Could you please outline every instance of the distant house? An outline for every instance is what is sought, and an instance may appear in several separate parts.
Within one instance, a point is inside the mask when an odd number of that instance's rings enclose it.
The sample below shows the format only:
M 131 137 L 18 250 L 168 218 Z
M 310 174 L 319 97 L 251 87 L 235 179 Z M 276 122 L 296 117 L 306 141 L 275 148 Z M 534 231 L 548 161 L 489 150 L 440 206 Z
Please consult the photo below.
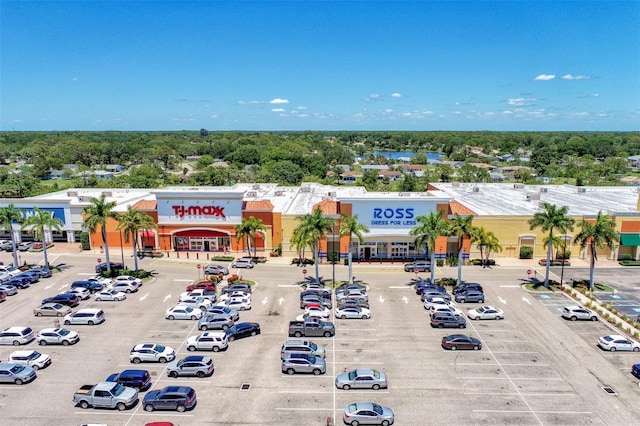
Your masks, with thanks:
M 402 178 L 404 176 L 403 175 L 401 171 L 391 170 L 380 170 L 378 174 L 378 179 L 380 180 L 386 178 L 390 180 L 390 181 L 394 181 Z
M 512 154 L 503 154 L 505 155 L 497 156 L 493 159 L 496 161 L 505 162 L 511 162 L 515 161 L 515 156 Z
M 439 160 L 437 164 L 442 165 L 449 165 L 453 168 L 456 169 L 461 167 L 466 164 L 465 163 L 464 161 L 447 161 Z
M 110 179 L 114 177 L 114 173 L 113 171 L 101 170 L 97 170 L 95 171 L 94 172 L 95 176 L 100 179 Z
M 504 177 L 502 174 L 502 173 L 491 172 L 490 174 L 489 172 L 490 177 L 493 182 L 502 182 L 504 181 Z
M 640 155 L 636 155 L 628 157 L 628 160 L 629 166 L 635 168 L 639 168 L 640 166 Z
M 421 174 L 424 174 L 424 170 L 426 167 L 425 165 L 411 164 L 405 164 L 400 166 L 401 171 L 405 174 L 410 174 L 414 176 L 419 177 L 415 174 L 418 172 L 421 172 Z
M 409 164 L 411 160 L 411 157 L 402 156 L 397 158 L 397 162 L 403 164 Z
M 340 182 L 347 184 L 354 184 L 356 181 L 356 175 L 355 171 L 346 171 L 348 172 L 341 173 L 340 176 Z
M 189 155 L 191 156 L 187 156 L 185 160 L 188 161 L 197 161 L 202 157 L 199 155 Z
M 361 165 L 361 168 L 362 172 L 370 171 L 374 170 L 379 171 L 388 170 L 390 166 L 386 165 Z
M 124 166 L 117 164 L 109 164 L 105 165 L 105 170 L 108 171 L 116 173 L 119 172 L 123 171 L 125 168 Z

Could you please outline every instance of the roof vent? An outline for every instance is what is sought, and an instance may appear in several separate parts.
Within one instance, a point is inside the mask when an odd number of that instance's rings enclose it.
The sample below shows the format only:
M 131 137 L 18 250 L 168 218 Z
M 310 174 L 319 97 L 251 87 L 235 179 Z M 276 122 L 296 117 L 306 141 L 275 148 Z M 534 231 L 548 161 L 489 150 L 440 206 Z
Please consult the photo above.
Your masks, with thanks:
M 586 188 L 584 187 L 578 187 L 577 190 L 578 193 L 586 193 Z
M 539 190 L 540 193 L 546 193 L 548 192 L 548 188 L 546 187 L 541 187 Z
M 525 185 L 523 184 L 514 184 L 513 187 L 515 189 L 524 189 Z
M 247 191 L 245 195 L 247 196 L 245 197 L 255 197 L 253 198 L 257 197 L 257 192 L 255 191 Z
M 67 196 L 70 197 L 74 197 L 78 196 L 78 192 L 76 191 L 67 191 Z
M 253 184 L 252 187 L 252 189 L 256 190 L 260 189 L 260 184 Z
M 284 195 L 283 191 L 281 190 L 276 190 L 274 193 L 275 196 L 280 196 Z
M 303 193 L 307 193 L 311 192 L 311 188 L 308 186 L 301 186 L 300 188 L 300 192 Z
M 478 193 L 480 192 L 480 188 L 478 186 L 474 186 L 472 189 L 472 190 L 474 193 Z
M 330 197 L 336 197 L 336 193 L 335 191 L 331 191 L 326 194 Z

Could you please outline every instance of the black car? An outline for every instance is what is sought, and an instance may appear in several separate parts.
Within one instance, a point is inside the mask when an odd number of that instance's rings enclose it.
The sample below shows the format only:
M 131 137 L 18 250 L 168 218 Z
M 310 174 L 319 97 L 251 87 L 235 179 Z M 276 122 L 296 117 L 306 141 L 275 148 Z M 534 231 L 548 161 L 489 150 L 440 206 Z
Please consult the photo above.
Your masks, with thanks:
M 338 308 L 351 307 L 358 307 L 365 308 L 369 309 L 369 304 L 368 300 L 363 299 L 359 299 L 347 298 L 348 299 L 343 299 L 339 300 L 337 304 Z
M 477 283 L 463 283 L 451 289 L 454 295 L 468 290 L 475 290 L 483 293 L 483 289 L 481 285 Z
M 100 273 L 104 272 L 108 270 L 106 261 L 97 265 L 96 264 L 95 271 L 96 273 Z M 118 263 L 110 262 L 110 269 L 113 270 L 120 270 L 124 269 L 124 265 L 122 263 Z
M 229 341 L 232 341 L 237 339 L 246 337 L 253 336 L 260 334 L 260 325 L 257 323 L 244 322 L 246 323 L 238 323 L 224 331 L 227 336 Z
M 23 289 L 29 287 L 31 283 L 31 281 L 27 278 L 25 277 L 15 276 L 11 278 L 7 284 Z
M 58 303 L 72 307 L 76 307 L 79 303 L 79 298 L 75 294 L 67 293 L 62 293 L 49 298 L 43 299 L 42 304 L 51 303 Z
M 147 390 L 152 384 L 149 371 L 145 370 L 128 369 L 121 372 L 112 374 L 106 378 L 106 381 L 111 382 L 116 382 L 124 386 L 135 388 L 141 391 Z
M 164 410 L 176 410 L 179 412 L 184 412 L 185 410 L 193 408 L 197 402 L 196 393 L 193 388 L 185 386 L 169 386 L 159 390 L 153 390 L 147 393 L 144 398 L 142 404 L 145 411 Z
M 447 292 L 446 288 L 445 288 L 441 286 L 437 286 L 433 284 L 432 285 L 430 281 L 423 281 L 416 286 L 416 294 L 419 295 L 426 291 L 433 291 L 438 292 L 445 293 Z
M 456 316 L 451 314 L 436 314 L 431 317 L 430 325 L 435 328 L 466 328 L 466 319 L 460 316 Z
M 99 282 L 91 280 L 83 280 L 79 281 L 75 281 L 71 284 L 71 288 L 84 288 L 88 290 L 92 293 L 94 293 L 103 289 L 103 284 Z
M 314 296 L 322 298 L 331 300 L 331 296 L 332 297 L 330 293 L 326 293 L 315 290 L 306 290 L 300 293 L 300 300 L 301 300 L 309 296 L 314 297 Z
M 35 283 L 39 282 L 40 278 L 40 274 L 36 272 L 29 271 L 25 271 L 18 275 L 18 277 L 29 279 L 30 283 Z

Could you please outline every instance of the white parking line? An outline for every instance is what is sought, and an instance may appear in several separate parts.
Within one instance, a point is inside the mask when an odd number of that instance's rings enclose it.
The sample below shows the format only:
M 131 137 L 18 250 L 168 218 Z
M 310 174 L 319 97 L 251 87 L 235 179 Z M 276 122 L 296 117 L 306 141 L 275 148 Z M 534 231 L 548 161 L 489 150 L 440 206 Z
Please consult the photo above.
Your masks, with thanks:
M 542 378 L 538 377 L 532 378 L 519 378 L 507 376 L 508 377 L 462 377 L 458 376 L 457 379 L 466 380 L 506 380 L 510 381 L 517 380 L 534 380 L 534 381 L 538 380 L 561 381 L 564 379 L 560 378 Z M 517 395 L 522 395 L 519 391 Z
M 387 288 L 394 289 L 407 289 L 412 290 L 414 289 L 409 286 L 390 286 Z
M 299 288 L 299 286 L 294 284 L 280 284 L 276 287 L 285 288 Z
M 521 410 L 473 410 L 474 412 L 485 413 L 512 413 L 516 414 L 527 413 L 533 413 L 533 411 Z M 547 414 L 593 414 L 589 411 L 545 411 L 541 410 L 539 411 L 535 411 L 536 413 Z
M 518 393 L 506 392 L 464 392 L 464 395 L 486 395 L 507 396 L 518 396 Z M 543 396 L 547 397 L 548 396 L 552 397 L 563 396 L 570 396 L 575 397 L 578 395 L 574 393 L 565 393 L 561 394 L 551 393 L 550 394 L 544 393 L 522 393 L 519 395 L 528 396 Z
M 175 279 L 172 281 L 177 282 L 191 282 L 195 280 L 190 279 Z
M 320 408 L 316 407 L 312 408 L 300 408 L 276 407 L 275 410 L 280 411 L 332 411 L 336 412 L 336 409 L 328 408 Z
M 339 361 L 330 362 L 330 363 L 335 364 L 363 364 L 363 361 L 347 361 L 343 362 Z M 382 362 L 375 362 L 367 361 L 366 364 L 370 364 L 381 365 L 385 364 Z
M 494 363 L 482 363 L 478 362 L 474 363 L 467 363 L 453 362 L 448 363 L 451 365 L 468 365 L 491 366 L 501 365 L 506 366 L 541 366 L 548 367 L 549 365 L 550 364 L 530 363 L 500 363 L 502 364 Z
M 339 341 L 375 341 L 373 342 L 379 341 L 379 339 L 375 339 L 359 338 L 361 339 L 356 338 L 352 338 L 340 339 L 337 338 L 334 340 Z
M 540 352 L 534 351 L 493 351 L 494 354 L 537 354 Z

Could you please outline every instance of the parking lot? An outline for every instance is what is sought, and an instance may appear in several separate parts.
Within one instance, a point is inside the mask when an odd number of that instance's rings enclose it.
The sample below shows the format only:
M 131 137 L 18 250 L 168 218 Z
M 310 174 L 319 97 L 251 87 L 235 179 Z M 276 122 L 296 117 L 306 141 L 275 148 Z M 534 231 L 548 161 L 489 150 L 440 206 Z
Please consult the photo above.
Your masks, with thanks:
M 199 333 L 195 321 L 165 321 L 164 310 L 174 304 L 186 285 L 199 276 L 194 261 L 168 259 L 142 259 L 140 267 L 158 272 L 156 278 L 121 302 L 82 301 L 80 307 L 102 307 L 108 321 L 98 326 L 68 326 L 81 334 L 80 343 L 69 347 L 26 345 L 52 356 L 52 366 L 38 372 L 38 379 L 24 386 L 0 385 L 0 413 L 3 425 L 69 425 L 98 422 L 110 425 L 143 425 L 147 422 L 165 420 L 181 425 L 235 424 L 240 425 L 282 425 L 341 424 L 344 405 L 358 401 L 372 401 L 393 408 L 398 425 L 453 424 L 630 424 L 640 422 L 638 380 L 629 374 L 630 364 L 640 362 L 637 353 L 605 353 L 594 345 L 599 336 L 613 333 L 604 322 L 571 322 L 560 318 L 558 309 L 571 301 L 561 294 L 531 294 L 519 287 L 524 277 L 521 268 L 463 268 L 463 279 L 483 283 L 488 303 L 504 310 L 506 319 L 498 321 L 470 321 L 466 330 L 432 329 L 419 298 L 407 284 L 413 274 L 403 272 L 401 265 L 354 265 L 354 275 L 370 285 L 369 297 L 372 315 L 371 320 L 336 320 L 336 337 L 311 339 L 327 349 L 327 371 L 326 375 L 284 375 L 280 369 L 280 347 L 287 336 L 288 322 L 299 315 L 299 290 L 294 283 L 302 278 L 301 269 L 275 260 L 240 273 L 257 282 L 251 311 L 241 312 L 240 321 L 260 322 L 262 334 L 232 342 L 226 352 L 199 352 L 214 359 L 215 375 L 205 378 L 167 378 L 164 364 L 129 364 L 128 355 L 133 344 L 155 341 L 175 348 L 179 359 L 191 353 L 185 349 L 185 338 Z M 80 409 L 71 402 L 73 394 L 82 384 L 98 383 L 110 374 L 129 368 L 144 368 L 151 372 L 154 389 L 177 383 L 194 387 L 199 401 L 194 411 L 145 413 L 140 404 L 129 410 Z M 54 324 L 51 318 L 34 318 L 32 311 L 42 299 L 65 289 L 72 281 L 93 274 L 94 257 L 63 254 L 52 261 L 69 265 L 61 272 L 9 298 L 0 305 L 0 326 L 29 325 L 36 331 Z M 336 374 L 360 367 L 369 367 L 387 372 L 390 389 L 374 391 L 339 390 L 333 385 Z M 443 335 L 462 332 L 482 339 L 482 351 L 444 351 L 439 344 Z M 336 266 L 336 279 L 347 279 L 347 266 Z M 0 346 L 0 359 L 5 360 L 16 347 Z M 455 277 L 456 269 L 439 269 L 439 275 Z M 321 266 L 321 275 L 332 276 L 331 266 Z M 464 312 L 478 304 L 460 304 Z M 603 387 L 614 389 L 614 395 L 603 391 Z

